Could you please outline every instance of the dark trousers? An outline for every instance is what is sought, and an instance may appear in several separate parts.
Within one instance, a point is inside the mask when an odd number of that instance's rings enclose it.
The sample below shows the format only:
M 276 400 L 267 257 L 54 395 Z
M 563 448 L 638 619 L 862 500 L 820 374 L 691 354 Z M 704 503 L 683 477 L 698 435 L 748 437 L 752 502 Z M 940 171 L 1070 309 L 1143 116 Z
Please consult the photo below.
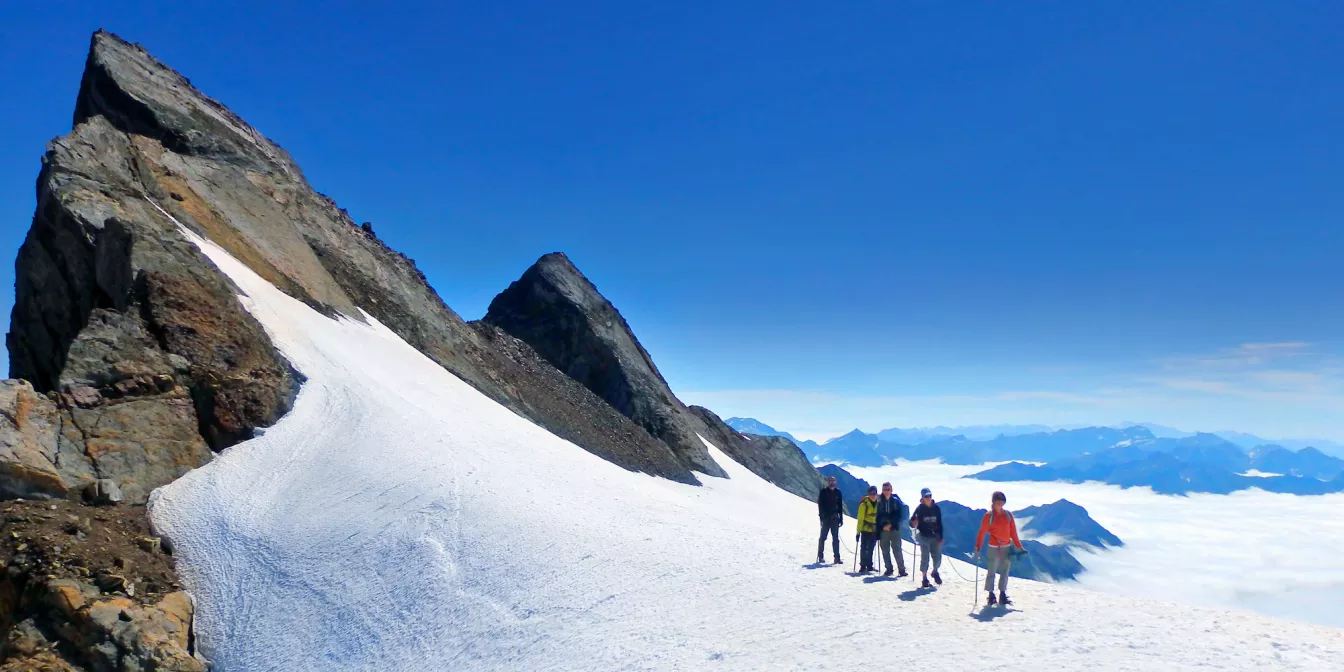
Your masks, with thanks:
M 840 544 L 839 533 L 841 521 L 840 516 L 828 518 L 821 518 L 821 530 L 818 545 L 817 555 L 819 559 L 823 557 L 826 539 L 829 533 L 832 539 L 833 555 L 835 559 L 840 559 Z
M 860 535 L 861 539 L 860 552 L 860 569 L 874 569 L 873 556 L 875 547 L 878 540 L 878 535 L 876 531 L 871 532 L 862 532 Z

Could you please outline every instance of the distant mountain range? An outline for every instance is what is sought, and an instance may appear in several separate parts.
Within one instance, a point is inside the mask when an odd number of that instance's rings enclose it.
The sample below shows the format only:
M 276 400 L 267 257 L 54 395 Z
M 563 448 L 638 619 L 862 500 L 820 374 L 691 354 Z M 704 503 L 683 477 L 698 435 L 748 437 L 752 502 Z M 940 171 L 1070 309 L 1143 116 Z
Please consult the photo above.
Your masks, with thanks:
M 1152 422 L 1124 422 L 1113 425 L 1090 427 L 1054 427 L 1036 424 L 1014 425 L 975 425 L 955 427 L 940 426 L 908 429 L 890 428 L 872 434 L 856 429 L 847 434 L 820 442 L 798 440 L 787 432 L 781 431 L 752 418 L 730 418 L 726 423 L 743 433 L 782 436 L 792 439 L 814 462 L 841 461 L 860 466 L 874 466 L 886 463 L 873 461 L 896 450 L 880 447 L 877 443 L 916 446 L 940 440 L 943 446 L 964 441 L 980 442 L 1023 436 L 1056 434 L 1061 431 L 1102 430 L 1147 430 L 1153 438 L 1188 438 L 1199 434 Z M 1300 450 L 1310 447 L 1327 455 L 1344 458 L 1344 443 L 1321 439 L 1270 439 L 1251 434 L 1229 430 L 1206 432 L 1248 450 L 1268 445 L 1280 446 L 1292 450 Z M 1041 461 L 1024 457 L 1010 459 Z M 951 462 L 945 455 L 935 455 Z M 910 457 L 906 459 L 933 459 Z
M 1063 580 L 1073 580 L 1086 569 L 1072 554 L 1071 547 L 1102 548 L 1124 546 L 1121 540 L 1090 517 L 1085 508 L 1063 499 L 1050 504 L 1030 507 L 1014 512 L 1019 524 L 1019 530 L 1024 539 L 1028 555 L 1014 562 L 1010 573 L 1019 578 Z M 953 501 L 944 500 L 938 502 L 943 513 L 945 537 L 944 554 L 970 562 L 973 554 L 975 533 L 985 513 L 986 509 L 972 509 Z M 870 484 L 836 465 L 828 464 L 817 468 L 824 476 L 835 476 L 848 512 L 854 512 Z M 909 540 L 911 536 L 909 527 L 902 529 L 902 537 Z M 1048 544 L 1035 539 L 1043 538 L 1056 542 Z M 903 499 L 907 506 L 918 502 Z M 908 510 L 903 518 L 909 518 Z
M 940 459 L 949 464 L 971 465 L 1012 460 L 1043 462 L 1104 450 L 1122 442 L 1153 439 L 1153 434 L 1141 426 L 1121 429 L 1103 427 L 1012 435 L 1000 435 L 992 439 L 974 440 L 964 436 L 939 437 L 916 444 L 903 444 L 884 441 L 877 435 L 867 434 L 857 430 L 820 444 L 799 445 L 813 462 L 835 461 L 857 466 L 882 466 L 897 459 L 920 460 Z
M 1183 495 L 1194 492 L 1223 494 L 1250 488 L 1285 494 L 1316 495 L 1344 491 L 1344 461 L 1311 448 L 1294 451 L 1281 446 L 1261 446 L 1248 452 L 1241 447 L 1215 434 L 1198 434 L 1182 438 L 1148 438 L 1124 442 L 1102 451 L 1048 461 L 1044 466 L 1013 461 L 966 477 L 992 481 L 1060 481 L 1076 483 L 1095 481 L 1126 487 L 1146 486 L 1161 494 Z
M 891 428 L 877 432 L 878 438 L 884 441 L 898 443 L 915 444 L 937 438 L 959 436 L 977 440 L 989 439 L 1001 436 L 1010 436 L 1053 431 L 1058 428 L 1041 425 L 970 425 L 972 426 L 949 427 L 941 426 L 909 429 Z

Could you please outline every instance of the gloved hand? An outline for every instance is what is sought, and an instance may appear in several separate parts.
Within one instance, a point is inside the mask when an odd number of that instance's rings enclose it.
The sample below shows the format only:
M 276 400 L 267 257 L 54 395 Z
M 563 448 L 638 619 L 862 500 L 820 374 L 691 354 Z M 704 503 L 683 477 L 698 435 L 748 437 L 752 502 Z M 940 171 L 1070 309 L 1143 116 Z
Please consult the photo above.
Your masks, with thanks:
M 858 533 L 856 533 L 855 540 L 856 544 L 857 543 L 860 541 L 860 534 Z

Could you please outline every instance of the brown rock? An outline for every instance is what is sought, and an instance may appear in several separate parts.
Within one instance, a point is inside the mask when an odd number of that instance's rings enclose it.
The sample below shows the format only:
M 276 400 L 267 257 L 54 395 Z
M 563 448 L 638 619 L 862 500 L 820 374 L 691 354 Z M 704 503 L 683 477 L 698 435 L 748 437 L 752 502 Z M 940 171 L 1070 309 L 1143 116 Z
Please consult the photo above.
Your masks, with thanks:
M 50 600 L 53 606 L 62 614 L 71 619 L 85 604 L 82 586 L 78 582 L 67 579 L 56 579 L 48 582 L 47 586 Z
M 89 386 L 81 386 L 70 389 L 70 395 L 71 401 L 78 405 L 86 408 L 98 405 L 102 400 L 101 395 L 97 389 Z
M 56 465 L 58 450 L 59 415 L 56 406 L 46 397 L 36 393 L 28 382 L 19 380 L 0 381 L 0 498 L 65 498 L 69 490 Z
M 57 652 L 50 650 L 40 650 L 31 655 L 18 655 L 8 658 L 0 667 L 0 672 L 81 672 L 80 668 L 74 666 Z
M 96 577 L 95 581 L 101 590 L 108 593 L 121 591 L 125 591 L 127 587 L 127 581 L 126 577 L 115 574 L 107 574 Z

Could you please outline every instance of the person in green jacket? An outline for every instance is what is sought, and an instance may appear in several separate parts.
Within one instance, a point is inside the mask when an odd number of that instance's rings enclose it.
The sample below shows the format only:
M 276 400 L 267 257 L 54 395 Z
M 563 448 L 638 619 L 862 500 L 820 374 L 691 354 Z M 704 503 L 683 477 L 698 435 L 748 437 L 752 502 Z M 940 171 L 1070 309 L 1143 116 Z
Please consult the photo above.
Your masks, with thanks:
M 873 560 L 873 555 L 878 537 L 876 521 L 877 517 L 877 505 L 878 491 L 876 486 L 870 486 L 866 495 L 859 503 L 857 515 L 857 529 L 859 534 L 855 541 L 860 541 L 860 573 L 869 573 L 875 571 Z

